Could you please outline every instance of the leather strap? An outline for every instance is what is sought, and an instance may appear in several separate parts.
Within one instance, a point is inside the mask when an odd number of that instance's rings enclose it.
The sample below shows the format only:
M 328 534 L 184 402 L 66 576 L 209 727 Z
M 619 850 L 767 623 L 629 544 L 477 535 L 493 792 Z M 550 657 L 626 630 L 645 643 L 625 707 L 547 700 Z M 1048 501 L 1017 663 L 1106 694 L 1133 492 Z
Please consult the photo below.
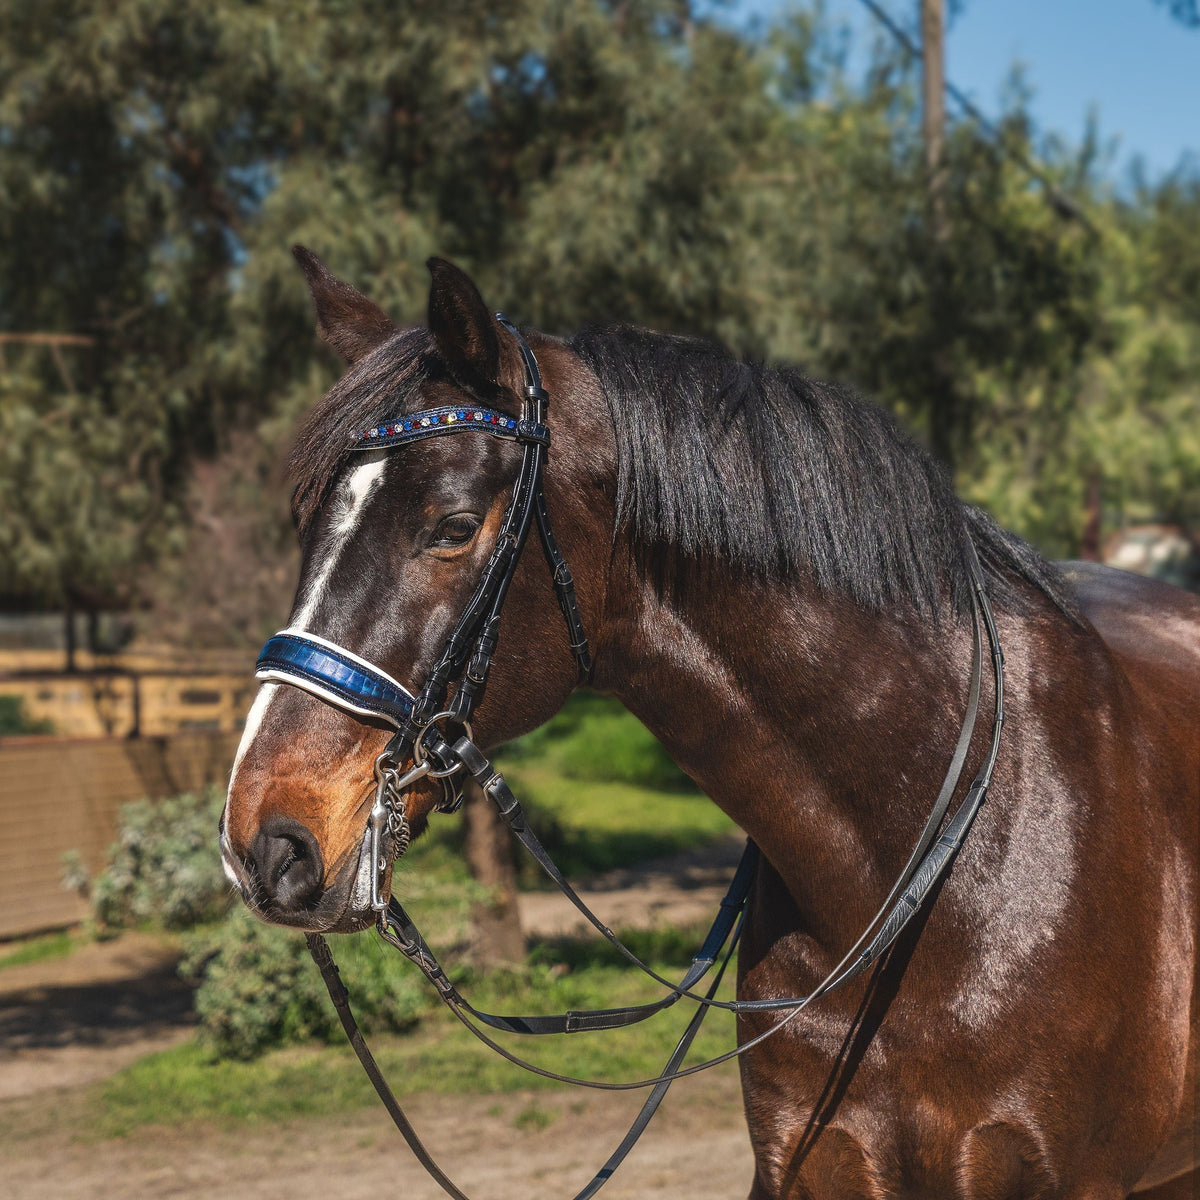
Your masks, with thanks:
M 663 981 L 670 990 L 663 999 L 648 1004 L 603 1009 L 573 1010 L 560 1014 L 523 1016 L 494 1014 L 475 1008 L 457 991 L 412 920 L 400 904 L 393 898 L 387 912 L 385 938 L 427 976 L 445 1002 L 484 1024 L 501 1032 L 536 1036 L 605 1030 L 633 1025 L 669 1008 L 683 997 L 703 1000 L 691 991 L 713 967 L 744 908 L 757 866 L 759 852 L 753 842 L 748 841 L 739 864 L 701 948 L 694 957 L 683 979 L 676 985 Z M 656 980 L 662 977 L 643 967 Z
M 291 683 L 357 716 L 382 719 L 397 730 L 385 753 L 398 762 L 408 757 L 426 724 L 444 708 L 451 683 L 458 683 L 449 711 L 453 721 L 467 723 L 481 698 L 499 638 L 501 608 L 535 518 L 581 682 L 591 678 L 590 653 L 574 589 L 574 581 L 551 530 L 541 481 L 551 436 L 544 422 L 547 400 L 537 360 L 524 338 L 503 313 L 495 314 L 498 321 L 516 340 L 526 373 L 521 419 L 483 406 L 443 406 L 387 420 L 355 435 L 356 449 L 389 448 L 447 433 L 480 431 L 522 443 L 523 456 L 496 542 L 474 591 L 419 693 L 416 697 L 385 672 L 342 647 L 301 630 L 284 630 L 268 641 L 255 668 L 258 679 Z M 451 800 L 441 808 L 454 808 L 458 795 L 450 785 Z
M 349 1004 L 349 997 L 325 939 L 319 934 L 307 934 L 306 938 L 311 955 L 318 967 L 352 1048 L 395 1125 L 419 1162 L 444 1191 L 456 1200 L 470 1200 L 443 1171 L 426 1148 L 383 1076 L 360 1031 Z M 631 1126 L 614 1151 L 585 1187 L 576 1194 L 573 1200 L 588 1200 L 605 1185 L 634 1147 L 663 1100 L 707 1013 L 707 1007 L 701 1006 L 693 1016 Z M 709 1000 L 714 996 L 728 966 L 740 935 L 740 925 L 731 941 L 720 968 L 707 993 Z
M 356 715 L 381 719 L 397 727 L 409 720 L 415 701 L 412 694 L 388 674 L 342 647 L 304 631 L 285 629 L 268 640 L 256 662 L 256 677 L 262 681 L 277 681 L 292 684 Z
M 441 1169 L 425 1147 L 388 1085 L 361 1033 L 350 1007 L 349 996 L 327 943 L 321 934 L 306 934 L 308 949 L 319 970 L 349 1042 L 395 1125 L 420 1163 L 445 1192 L 456 1200 L 470 1200 Z
M 484 407 L 472 406 L 442 406 L 388 419 L 377 426 L 357 432 L 354 436 L 355 449 L 366 450 L 392 447 L 446 433 L 480 431 L 515 440 L 540 440 L 549 443 L 549 433 L 543 425 L 523 429 L 521 422 L 505 413 Z
M 567 625 L 570 649 L 576 662 L 579 682 L 584 685 L 592 680 L 592 665 L 589 645 L 575 595 L 573 576 L 558 546 L 550 525 L 543 487 L 539 478 L 534 498 L 536 516 L 543 549 L 550 568 L 558 602 Z

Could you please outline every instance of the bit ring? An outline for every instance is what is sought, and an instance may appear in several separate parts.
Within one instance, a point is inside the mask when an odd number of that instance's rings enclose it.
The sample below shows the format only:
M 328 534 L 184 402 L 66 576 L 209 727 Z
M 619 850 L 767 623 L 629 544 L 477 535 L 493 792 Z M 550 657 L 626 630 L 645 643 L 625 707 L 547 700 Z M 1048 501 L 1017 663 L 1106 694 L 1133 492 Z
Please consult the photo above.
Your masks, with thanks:
M 429 764 L 428 750 L 424 747 L 424 739 L 429 730 L 435 726 L 438 721 L 447 718 L 453 718 L 454 714 L 446 709 L 435 714 L 422 725 L 414 740 L 412 752 L 415 764 L 426 766 L 426 773 L 430 779 L 442 779 L 455 774 L 462 769 L 463 763 L 459 761 L 449 768 L 441 771 L 434 770 Z M 458 720 L 466 732 L 467 737 L 473 741 L 473 731 L 469 721 Z

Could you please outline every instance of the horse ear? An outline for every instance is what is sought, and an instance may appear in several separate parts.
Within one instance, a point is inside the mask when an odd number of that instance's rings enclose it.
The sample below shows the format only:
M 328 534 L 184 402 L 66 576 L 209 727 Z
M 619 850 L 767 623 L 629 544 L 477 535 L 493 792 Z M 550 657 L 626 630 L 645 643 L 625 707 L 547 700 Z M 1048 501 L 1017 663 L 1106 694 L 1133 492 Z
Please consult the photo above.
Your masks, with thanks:
M 426 262 L 431 275 L 428 323 L 440 353 L 458 382 L 485 395 L 496 388 L 500 366 L 500 347 L 496 324 L 474 283 L 464 271 L 443 259 L 433 257 Z
M 316 310 L 318 331 L 323 340 L 351 366 L 357 362 L 397 332 L 397 326 L 381 309 L 354 288 L 332 274 L 318 258 L 305 247 L 296 244 L 291 251 L 304 272 Z

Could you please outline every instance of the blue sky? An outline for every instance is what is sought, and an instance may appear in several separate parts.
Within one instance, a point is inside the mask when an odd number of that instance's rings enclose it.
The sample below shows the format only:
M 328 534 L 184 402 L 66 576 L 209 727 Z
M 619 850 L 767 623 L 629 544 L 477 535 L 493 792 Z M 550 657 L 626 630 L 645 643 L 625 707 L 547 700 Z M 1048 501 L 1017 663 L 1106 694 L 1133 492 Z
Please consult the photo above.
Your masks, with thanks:
M 1058 133 L 1074 144 L 1082 138 L 1089 110 L 1096 112 L 1103 141 L 1116 140 L 1116 152 L 1108 174 L 1121 180 L 1136 155 L 1141 157 L 1152 179 L 1175 167 L 1184 155 L 1190 155 L 1192 169 L 1200 170 L 1200 30 L 1189 29 L 1171 18 L 1166 5 L 1144 0 L 963 0 L 947 39 L 947 76 L 989 116 L 998 115 L 1012 67 L 1019 62 L 1032 95 L 1030 108 L 1043 133 Z M 877 26 L 858 0 L 826 0 L 831 18 L 849 23 L 859 41 L 868 39 Z M 768 19 L 786 10 L 789 0 L 735 0 L 732 11 L 744 17 Z M 884 8 L 906 28 L 915 29 L 920 0 L 882 0 Z

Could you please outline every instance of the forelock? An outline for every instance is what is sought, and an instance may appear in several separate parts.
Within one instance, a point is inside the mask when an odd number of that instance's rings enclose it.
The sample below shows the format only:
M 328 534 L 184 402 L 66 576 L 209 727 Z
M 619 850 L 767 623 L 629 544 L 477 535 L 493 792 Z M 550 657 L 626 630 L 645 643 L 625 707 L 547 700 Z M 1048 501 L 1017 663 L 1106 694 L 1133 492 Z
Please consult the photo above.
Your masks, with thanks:
M 419 394 L 426 383 L 445 374 L 427 329 L 418 327 L 402 330 L 349 370 L 312 409 L 302 424 L 289 455 L 288 470 L 293 484 L 292 513 L 302 537 L 354 450 L 356 432 L 419 407 Z

